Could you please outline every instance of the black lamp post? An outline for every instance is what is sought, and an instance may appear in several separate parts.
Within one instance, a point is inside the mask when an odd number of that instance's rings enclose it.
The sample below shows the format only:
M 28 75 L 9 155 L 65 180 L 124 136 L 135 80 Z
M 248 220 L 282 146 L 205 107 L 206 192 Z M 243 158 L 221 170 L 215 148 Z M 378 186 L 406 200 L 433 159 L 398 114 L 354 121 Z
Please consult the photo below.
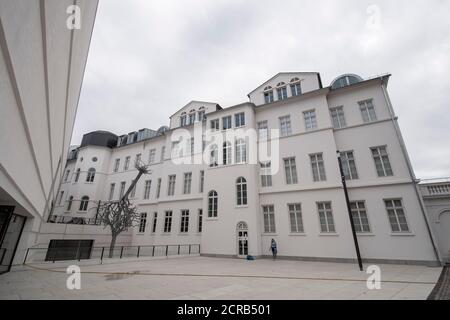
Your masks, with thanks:
M 351 211 L 351 207 L 346 184 L 345 176 L 341 160 L 340 153 L 341 152 L 337 151 L 337 155 L 339 166 L 340 173 L 346 201 L 348 213 L 350 221 L 354 243 L 360 271 L 363 271 L 363 268 L 362 261 L 360 253 L 359 246 L 356 233 L 353 219 Z

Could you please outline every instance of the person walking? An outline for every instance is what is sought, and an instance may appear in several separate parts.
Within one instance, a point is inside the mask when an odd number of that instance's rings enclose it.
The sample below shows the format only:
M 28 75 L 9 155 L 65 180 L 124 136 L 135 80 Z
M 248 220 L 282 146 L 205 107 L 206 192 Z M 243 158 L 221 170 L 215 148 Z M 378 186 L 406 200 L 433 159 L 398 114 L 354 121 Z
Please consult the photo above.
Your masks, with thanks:
M 275 260 L 277 255 L 277 244 L 275 240 L 273 238 L 271 241 L 271 248 L 273 256 L 273 260 Z

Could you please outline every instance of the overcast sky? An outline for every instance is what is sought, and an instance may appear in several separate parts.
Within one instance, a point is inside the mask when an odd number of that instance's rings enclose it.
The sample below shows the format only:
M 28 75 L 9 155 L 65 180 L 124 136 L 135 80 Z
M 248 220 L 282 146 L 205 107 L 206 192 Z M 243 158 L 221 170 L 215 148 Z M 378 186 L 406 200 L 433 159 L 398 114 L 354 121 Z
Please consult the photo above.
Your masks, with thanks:
M 216 102 L 225 107 L 248 101 L 247 93 L 279 71 L 317 71 L 321 73 L 323 83 L 325 87 L 337 76 L 344 73 L 356 73 L 364 78 L 386 73 L 392 73 L 388 88 L 416 174 L 420 178 L 450 176 L 450 18 L 450 0 L 424 1 L 352 1 L 320 0 L 306 1 L 218 0 L 196 1 L 100 0 L 72 141 L 78 145 L 84 133 L 96 130 L 108 130 L 119 135 L 146 127 L 155 129 L 168 124 L 170 115 L 192 100 L 202 100 Z

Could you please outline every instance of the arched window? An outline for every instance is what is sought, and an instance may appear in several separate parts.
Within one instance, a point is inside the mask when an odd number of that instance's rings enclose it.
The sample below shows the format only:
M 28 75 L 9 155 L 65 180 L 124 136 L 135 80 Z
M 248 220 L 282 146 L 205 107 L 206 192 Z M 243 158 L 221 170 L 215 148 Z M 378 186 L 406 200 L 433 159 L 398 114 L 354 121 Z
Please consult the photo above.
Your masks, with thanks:
M 232 146 L 230 142 L 224 142 L 223 145 L 223 163 L 224 165 L 228 165 L 231 164 L 231 158 Z
M 283 82 L 281 82 L 277 84 L 277 92 L 278 100 L 282 100 L 287 99 L 287 88 L 285 83 Z
M 212 167 L 217 167 L 218 165 L 218 148 L 216 144 L 213 144 L 210 148 L 210 162 L 209 166 Z
M 237 201 L 237 205 L 240 206 L 248 205 L 247 204 L 247 183 L 245 178 L 241 177 L 239 177 L 236 182 Z
M 76 171 L 75 178 L 75 182 L 78 182 L 80 174 L 80 169 L 79 167 Z
M 292 96 L 296 96 L 301 95 L 301 86 L 300 79 L 296 77 L 292 79 L 291 78 L 290 84 L 291 92 Z
M 73 200 L 73 196 L 70 196 L 68 201 L 66 211 L 70 211 L 71 209 L 72 204 Z
M 213 190 L 208 193 L 208 217 L 212 218 L 213 217 L 217 217 L 218 215 L 218 195 L 216 191 Z
M 89 198 L 88 196 L 83 196 L 81 199 L 80 205 L 79 207 L 79 211 L 87 211 L 88 206 Z
M 185 112 L 183 112 L 180 117 L 180 126 L 185 126 L 186 124 L 187 117 Z
M 195 121 L 196 116 L 196 112 L 194 109 L 190 111 L 189 116 L 189 124 L 193 124 Z
M 236 142 L 236 163 L 244 163 L 247 161 L 246 156 L 246 143 L 244 139 L 238 139 Z
M 95 174 L 96 170 L 94 168 L 90 168 L 87 173 L 86 183 L 87 182 L 94 182 Z
M 273 90 L 271 86 L 268 86 L 264 88 L 264 95 L 265 103 L 270 103 L 274 101 L 274 97 Z
M 205 118 L 205 106 L 204 108 L 203 106 L 199 108 L 198 115 L 198 121 L 200 121 L 200 122 L 204 120 L 205 120 L 206 116 Z

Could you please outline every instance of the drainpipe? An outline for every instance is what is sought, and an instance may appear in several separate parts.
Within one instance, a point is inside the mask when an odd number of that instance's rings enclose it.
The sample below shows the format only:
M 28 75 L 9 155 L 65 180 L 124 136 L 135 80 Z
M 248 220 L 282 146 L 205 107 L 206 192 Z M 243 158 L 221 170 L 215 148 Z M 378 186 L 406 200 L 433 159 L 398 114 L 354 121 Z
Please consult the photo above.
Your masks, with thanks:
M 388 94 L 383 84 L 384 76 L 381 76 L 381 87 L 385 100 L 387 104 L 390 115 L 396 134 L 398 140 L 404 157 L 405 158 L 410 176 L 414 185 L 414 189 L 420 205 L 422 214 L 424 218 L 427 229 L 433 248 L 437 261 L 441 263 L 441 267 L 443 265 L 438 251 L 436 245 L 434 237 L 430 227 L 430 223 L 428 218 L 423 200 L 420 193 L 418 185 L 418 181 L 415 176 L 410 159 L 407 152 L 406 147 L 397 122 L 397 117 L 395 116 L 393 108 Z

